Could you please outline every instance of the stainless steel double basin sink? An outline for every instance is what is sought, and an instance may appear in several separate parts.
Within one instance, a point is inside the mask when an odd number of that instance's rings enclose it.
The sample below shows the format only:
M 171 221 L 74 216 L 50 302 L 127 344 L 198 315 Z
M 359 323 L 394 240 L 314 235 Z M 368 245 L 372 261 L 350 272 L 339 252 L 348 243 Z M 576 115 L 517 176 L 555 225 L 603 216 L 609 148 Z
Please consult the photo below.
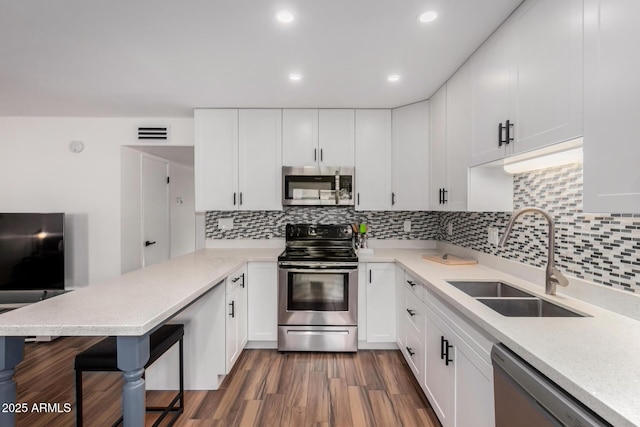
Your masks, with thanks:
M 537 297 L 529 293 L 507 284 L 499 281 L 448 281 L 448 283 L 504 316 L 513 317 L 586 317 L 583 315 L 572 311 Z

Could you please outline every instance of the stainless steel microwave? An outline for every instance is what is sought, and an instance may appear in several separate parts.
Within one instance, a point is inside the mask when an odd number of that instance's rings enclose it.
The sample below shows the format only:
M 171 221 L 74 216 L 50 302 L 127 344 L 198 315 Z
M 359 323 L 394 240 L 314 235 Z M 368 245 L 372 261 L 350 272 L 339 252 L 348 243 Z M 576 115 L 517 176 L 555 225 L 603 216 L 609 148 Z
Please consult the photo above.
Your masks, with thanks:
M 353 206 L 355 198 L 355 173 L 353 167 L 329 167 L 325 166 L 319 167 L 312 166 L 296 167 L 283 166 L 282 171 L 282 179 L 283 187 L 282 200 L 283 206 L 318 206 L 323 205 Z

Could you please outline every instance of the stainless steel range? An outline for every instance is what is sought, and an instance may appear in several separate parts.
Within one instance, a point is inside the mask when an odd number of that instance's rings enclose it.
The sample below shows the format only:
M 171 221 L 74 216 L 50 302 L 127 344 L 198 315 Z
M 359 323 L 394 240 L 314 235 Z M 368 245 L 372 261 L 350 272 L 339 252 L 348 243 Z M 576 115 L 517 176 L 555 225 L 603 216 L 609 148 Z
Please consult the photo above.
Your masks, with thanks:
M 357 351 L 357 343 L 358 261 L 353 242 L 354 233 L 351 225 L 334 225 L 288 224 L 286 228 L 286 248 L 279 258 L 278 303 L 278 351 L 318 351 L 351 352 Z

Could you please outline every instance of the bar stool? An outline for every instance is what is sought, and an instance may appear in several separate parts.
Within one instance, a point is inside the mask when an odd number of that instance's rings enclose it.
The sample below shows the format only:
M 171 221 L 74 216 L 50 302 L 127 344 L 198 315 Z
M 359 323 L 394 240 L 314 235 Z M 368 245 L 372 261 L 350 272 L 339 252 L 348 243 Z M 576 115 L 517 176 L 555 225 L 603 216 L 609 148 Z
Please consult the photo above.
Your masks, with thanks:
M 145 369 L 152 364 L 170 348 L 175 344 L 179 342 L 179 391 L 167 407 L 146 407 L 146 411 L 163 412 L 153 426 L 157 427 L 170 412 L 175 412 L 168 426 L 173 425 L 179 416 L 184 410 L 183 348 L 184 325 L 180 324 L 168 324 L 161 327 L 150 335 L 150 356 Z M 116 337 L 108 337 L 77 355 L 75 359 L 76 385 L 76 422 L 78 427 L 83 427 L 83 406 L 82 373 L 88 371 L 119 371 L 117 364 L 117 344 Z M 124 417 L 120 417 L 112 426 L 119 425 Z M 179 402 L 179 406 L 175 405 Z

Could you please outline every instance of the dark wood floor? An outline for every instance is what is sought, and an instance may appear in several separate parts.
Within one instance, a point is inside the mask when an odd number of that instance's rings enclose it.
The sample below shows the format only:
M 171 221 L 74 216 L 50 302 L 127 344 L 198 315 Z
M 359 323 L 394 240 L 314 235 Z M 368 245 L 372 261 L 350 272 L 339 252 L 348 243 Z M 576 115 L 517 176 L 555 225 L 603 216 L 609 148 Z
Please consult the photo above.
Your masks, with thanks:
M 361 351 L 355 354 L 345 353 L 279 353 L 274 350 L 245 350 L 231 373 L 218 391 L 191 391 L 186 393 L 186 410 L 175 425 L 182 426 L 425 426 L 440 426 L 399 351 Z M 17 368 L 18 402 L 27 402 L 30 412 L 17 415 L 18 426 L 75 426 L 75 398 L 73 360 L 75 355 L 100 339 L 69 337 L 56 340 L 50 343 L 26 344 L 25 359 Z M 86 426 L 107 426 L 117 419 L 120 413 L 121 376 L 116 373 L 84 373 L 84 417 Z M 152 405 L 165 403 L 173 393 L 149 391 L 147 395 L 147 403 Z M 32 412 L 33 403 L 60 403 L 60 413 Z M 146 425 L 151 425 L 157 416 L 148 413 Z M 71 404 L 71 412 L 65 412 L 64 403 Z

